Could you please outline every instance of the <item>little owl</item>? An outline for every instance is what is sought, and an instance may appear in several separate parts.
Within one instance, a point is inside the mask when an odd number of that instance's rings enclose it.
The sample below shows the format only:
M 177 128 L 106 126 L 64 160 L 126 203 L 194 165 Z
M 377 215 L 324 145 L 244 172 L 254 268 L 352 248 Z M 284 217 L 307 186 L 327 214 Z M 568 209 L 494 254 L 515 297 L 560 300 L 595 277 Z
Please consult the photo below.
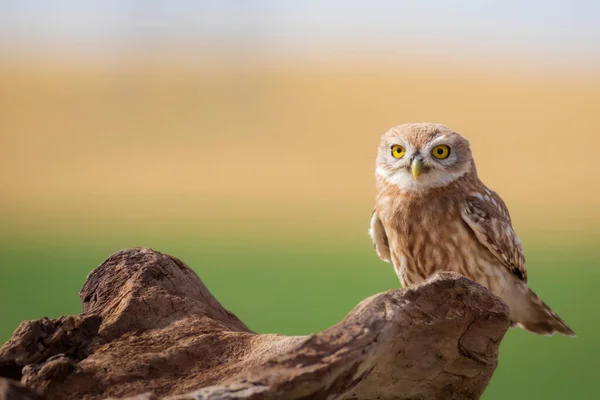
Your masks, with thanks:
M 379 147 L 376 164 L 377 196 L 369 232 L 379 256 L 383 261 L 391 262 L 403 286 L 421 282 L 438 271 L 444 270 L 457 272 L 481 284 L 503 299 L 509 305 L 512 323 L 537 334 L 551 334 L 558 332 L 567 335 L 575 334 L 527 285 L 527 274 L 522 246 L 512 227 L 507 207 L 498 194 L 486 187 L 479 179 L 468 141 L 457 133 L 442 125 L 424 123 L 402 125 L 392 128 L 383 136 Z

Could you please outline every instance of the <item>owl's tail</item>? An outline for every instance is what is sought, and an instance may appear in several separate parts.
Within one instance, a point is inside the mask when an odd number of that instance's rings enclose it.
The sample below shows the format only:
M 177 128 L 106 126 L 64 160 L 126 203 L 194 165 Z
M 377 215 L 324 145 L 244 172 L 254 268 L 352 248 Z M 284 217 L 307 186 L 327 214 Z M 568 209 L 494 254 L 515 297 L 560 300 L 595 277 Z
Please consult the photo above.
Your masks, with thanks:
M 513 320 L 513 326 L 519 326 L 533 333 L 544 335 L 551 335 L 558 333 L 568 336 L 576 336 L 575 332 L 568 327 L 566 323 L 543 302 L 534 292 L 524 285 L 520 288 L 521 298 L 514 307 L 508 302 L 511 309 L 511 317 Z

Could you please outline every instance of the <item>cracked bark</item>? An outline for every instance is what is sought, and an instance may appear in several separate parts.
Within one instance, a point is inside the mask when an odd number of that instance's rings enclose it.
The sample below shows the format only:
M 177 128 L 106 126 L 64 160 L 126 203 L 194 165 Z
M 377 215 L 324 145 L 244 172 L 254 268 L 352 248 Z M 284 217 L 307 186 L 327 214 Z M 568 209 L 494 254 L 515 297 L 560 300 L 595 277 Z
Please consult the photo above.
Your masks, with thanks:
M 176 258 L 148 249 L 137 248 L 116 252 L 90 274 L 80 293 L 84 311 L 81 315 L 23 322 L 0 351 L 0 376 L 20 380 L 22 384 L 45 399 L 102 399 L 106 398 L 157 399 L 477 399 L 483 392 L 497 364 L 498 346 L 509 325 L 507 305 L 484 288 L 462 276 L 442 272 L 422 284 L 375 295 L 358 304 L 340 323 L 316 335 L 291 337 L 251 332 L 236 316 L 221 306 L 191 269 Z M 1 388 L 18 387 L 0 378 Z M 8 398 L 0 389 L 0 400 Z

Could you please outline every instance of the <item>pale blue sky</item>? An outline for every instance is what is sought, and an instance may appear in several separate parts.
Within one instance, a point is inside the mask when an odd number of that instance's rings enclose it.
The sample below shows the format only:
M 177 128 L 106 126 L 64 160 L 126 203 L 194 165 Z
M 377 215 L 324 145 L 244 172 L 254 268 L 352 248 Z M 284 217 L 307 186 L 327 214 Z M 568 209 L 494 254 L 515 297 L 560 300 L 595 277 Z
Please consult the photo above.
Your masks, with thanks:
M 567 59 L 600 62 L 600 1 L 585 0 L 565 1 L 550 0 L 514 1 L 465 0 L 461 1 L 426 0 L 422 1 L 321 1 L 313 0 L 297 1 L 273 0 L 269 1 L 227 0 L 202 1 L 110 0 L 59 0 L 55 1 L 31 0 L 0 0 L 0 46 L 29 50 L 68 49 L 80 52 L 111 52 L 124 47 L 154 45 L 206 46 L 240 48 L 257 52 L 296 53 L 311 52 L 316 48 L 335 51 L 380 52 L 408 51 L 434 54 L 446 52 L 481 53 L 487 54 L 518 53 L 533 58 Z

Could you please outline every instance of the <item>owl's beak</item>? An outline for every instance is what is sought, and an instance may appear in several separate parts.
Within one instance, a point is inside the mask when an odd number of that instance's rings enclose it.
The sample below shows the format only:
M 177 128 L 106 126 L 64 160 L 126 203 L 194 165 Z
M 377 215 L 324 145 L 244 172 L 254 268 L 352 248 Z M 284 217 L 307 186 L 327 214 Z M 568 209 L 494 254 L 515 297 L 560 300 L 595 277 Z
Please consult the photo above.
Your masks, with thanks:
M 416 181 L 422 172 L 423 168 L 423 164 L 420 158 L 414 158 L 412 161 L 411 165 L 412 175 Z

